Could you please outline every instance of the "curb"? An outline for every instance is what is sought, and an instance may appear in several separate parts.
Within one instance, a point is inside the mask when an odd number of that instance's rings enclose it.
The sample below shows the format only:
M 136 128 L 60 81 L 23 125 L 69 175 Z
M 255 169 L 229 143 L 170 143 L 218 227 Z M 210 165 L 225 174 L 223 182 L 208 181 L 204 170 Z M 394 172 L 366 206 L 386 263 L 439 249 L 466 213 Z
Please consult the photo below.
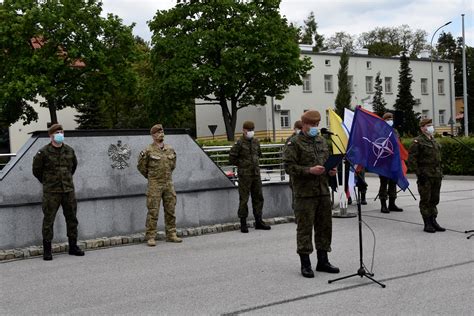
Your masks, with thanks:
M 82 250 L 97 250 L 101 248 L 107 248 L 129 244 L 137 244 L 145 242 L 145 232 L 130 235 L 107 237 L 102 237 L 86 240 L 79 240 L 77 244 Z M 178 237 L 184 238 L 219 233 L 240 230 L 240 222 L 230 223 L 219 224 L 189 228 L 181 228 L 176 231 Z M 0 263 L 3 263 L 42 256 L 43 254 L 43 247 L 34 245 L 23 248 L 17 248 L 4 250 L 0 250 Z M 286 216 L 284 217 L 279 217 L 264 219 L 264 222 L 269 225 L 275 225 L 288 223 L 296 221 L 294 216 Z M 62 243 L 56 243 L 52 244 L 52 253 L 68 253 L 68 242 Z M 165 231 L 158 231 L 156 240 L 165 240 Z M 255 221 L 248 221 L 247 223 L 250 228 L 255 226 Z

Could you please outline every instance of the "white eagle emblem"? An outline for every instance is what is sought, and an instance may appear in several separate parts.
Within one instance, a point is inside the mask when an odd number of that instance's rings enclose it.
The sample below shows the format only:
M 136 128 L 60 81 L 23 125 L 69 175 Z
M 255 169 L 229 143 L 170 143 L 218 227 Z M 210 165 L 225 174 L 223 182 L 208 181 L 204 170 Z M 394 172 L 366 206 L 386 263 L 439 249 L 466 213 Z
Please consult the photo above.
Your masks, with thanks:
M 121 140 L 117 140 L 117 145 L 111 144 L 108 149 L 108 155 L 112 161 L 112 165 L 111 163 L 112 168 L 123 169 L 129 166 L 127 160 L 129 160 L 131 155 L 131 150 L 129 146 L 127 144 L 123 145 Z

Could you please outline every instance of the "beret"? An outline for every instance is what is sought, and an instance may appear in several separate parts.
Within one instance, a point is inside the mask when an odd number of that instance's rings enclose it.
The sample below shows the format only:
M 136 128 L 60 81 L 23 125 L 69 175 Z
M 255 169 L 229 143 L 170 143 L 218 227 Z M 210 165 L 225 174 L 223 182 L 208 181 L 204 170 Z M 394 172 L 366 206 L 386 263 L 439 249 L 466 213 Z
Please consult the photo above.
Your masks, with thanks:
M 296 122 L 295 120 L 294 127 L 295 128 L 302 129 L 303 125 L 301 120 L 297 120 Z
M 425 118 L 425 119 L 420 120 L 419 126 L 422 127 L 428 124 L 432 123 L 432 119 Z
M 255 127 L 254 122 L 250 121 L 245 121 L 243 124 L 243 129 L 249 130 L 253 130 Z
M 383 119 L 386 120 L 392 118 L 393 120 L 393 114 L 389 112 L 388 112 L 383 115 Z
M 62 125 L 56 123 L 56 124 L 51 125 L 49 129 L 48 130 L 48 135 L 51 135 L 55 133 L 56 131 L 63 130 L 63 129 Z
M 150 134 L 153 134 L 161 130 L 162 132 L 163 130 L 163 128 L 161 124 L 157 124 L 153 126 L 150 130 Z
M 302 115 L 301 120 L 304 123 L 310 124 L 314 124 L 318 123 L 321 119 L 321 116 L 319 112 L 315 110 L 311 110 L 307 111 Z

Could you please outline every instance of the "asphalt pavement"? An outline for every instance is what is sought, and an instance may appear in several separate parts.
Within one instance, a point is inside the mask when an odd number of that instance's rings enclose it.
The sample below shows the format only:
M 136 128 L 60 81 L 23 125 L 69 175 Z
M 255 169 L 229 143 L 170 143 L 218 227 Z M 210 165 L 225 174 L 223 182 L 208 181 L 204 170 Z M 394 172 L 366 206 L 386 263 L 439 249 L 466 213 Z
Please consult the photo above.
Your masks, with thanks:
M 378 200 L 374 202 L 378 187 L 378 177 L 368 177 L 368 205 L 362 206 L 363 264 L 385 288 L 365 277 L 355 276 L 329 284 L 328 280 L 357 273 L 360 266 L 358 218 L 333 218 L 333 250 L 329 255 L 330 262 L 341 269 L 341 273 L 334 275 L 317 272 L 314 279 L 303 278 L 300 274 L 299 259 L 295 251 L 295 223 L 273 225 L 271 231 L 258 231 L 251 229 L 249 235 L 236 231 L 185 238 L 181 245 L 159 241 L 153 249 L 144 243 L 85 252 L 85 257 L 75 257 L 65 254 L 55 255 L 52 262 L 44 262 L 41 257 L 0 263 L 0 315 L 49 315 L 53 314 L 102 315 L 124 314 L 133 315 L 225 315 L 233 314 L 272 315 L 474 315 L 474 237 L 468 240 L 464 230 L 474 229 L 474 180 L 444 179 L 437 221 L 448 230 L 432 234 L 424 233 L 417 201 L 408 193 L 400 192 L 397 203 L 405 212 L 385 214 L 380 213 Z M 411 178 L 413 192 L 418 200 L 415 181 Z M 356 213 L 356 205 L 350 205 L 348 211 Z M 317 258 L 314 253 L 311 257 L 314 267 Z

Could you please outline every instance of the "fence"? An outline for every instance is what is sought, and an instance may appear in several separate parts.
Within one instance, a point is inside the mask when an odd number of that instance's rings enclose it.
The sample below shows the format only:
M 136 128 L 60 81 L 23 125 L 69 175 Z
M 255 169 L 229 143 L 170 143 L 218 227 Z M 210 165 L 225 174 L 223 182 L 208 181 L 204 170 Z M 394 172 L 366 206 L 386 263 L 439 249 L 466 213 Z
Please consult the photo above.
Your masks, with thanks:
M 16 156 L 16 153 L 9 153 L 7 154 L 0 154 L 0 170 L 4 169 L 3 168 L 11 159 L 12 158 Z
M 279 182 L 287 180 L 289 179 L 285 172 L 283 162 L 283 150 L 284 144 L 261 144 L 262 156 L 260 159 L 260 168 L 262 181 L 266 181 Z M 233 182 L 237 181 L 236 170 L 236 166 L 229 164 L 229 153 L 231 146 L 203 146 L 203 149 L 208 155 L 223 171 Z

